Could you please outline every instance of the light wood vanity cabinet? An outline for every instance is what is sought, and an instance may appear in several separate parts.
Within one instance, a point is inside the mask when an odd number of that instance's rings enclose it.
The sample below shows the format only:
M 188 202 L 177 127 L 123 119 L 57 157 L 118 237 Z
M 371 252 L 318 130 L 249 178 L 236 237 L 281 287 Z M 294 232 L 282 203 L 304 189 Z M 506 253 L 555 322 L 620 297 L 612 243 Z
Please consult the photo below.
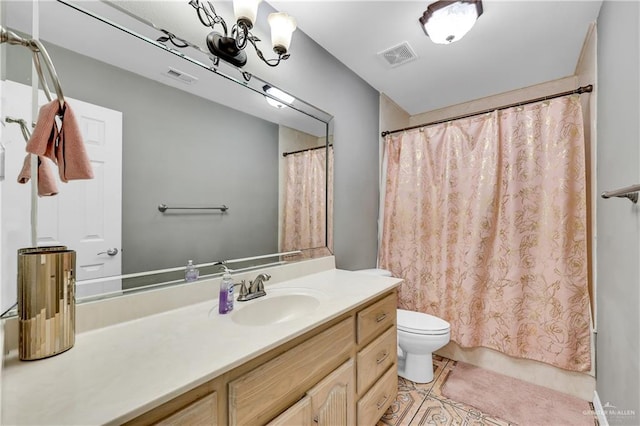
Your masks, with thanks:
M 357 312 L 357 333 L 358 339 L 357 368 L 357 390 L 358 394 L 357 413 L 358 425 L 372 425 L 376 423 L 396 398 L 397 392 L 397 331 L 396 326 L 397 292 L 393 293 Z
M 260 366 L 230 382 L 228 388 L 229 423 L 233 425 L 264 424 L 280 413 L 282 407 L 287 407 L 299 399 L 324 377 L 328 376 L 340 363 L 349 358 L 354 338 L 353 318 L 350 317 L 310 338 Z
M 374 425 L 395 399 L 397 391 L 396 307 L 398 294 L 394 290 L 320 326 L 168 402 L 133 420 L 129 424 L 238 425 Z
M 316 425 L 323 426 L 346 425 L 355 425 L 355 419 L 355 374 L 354 361 L 351 359 L 340 367 L 316 385 L 297 403 L 288 409 L 271 422 L 267 426 Z
M 159 425 L 165 426 L 180 425 L 202 425 L 206 424 L 215 426 L 218 424 L 217 401 L 217 392 L 209 394 L 181 409 L 157 423 Z
M 355 424 L 355 371 L 353 358 L 344 364 L 311 389 L 308 393 L 310 397 L 313 422 L 321 426 L 329 426 L 342 424 L 347 425 Z
M 290 426 L 294 425 L 305 426 L 311 426 L 313 417 L 312 415 L 311 398 L 307 395 L 302 399 L 282 413 L 275 419 L 267 424 L 270 426 Z
M 383 373 L 396 363 L 397 359 L 397 337 L 395 327 L 391 327 L 363 349 L 358 352 L 357 357 L 358 372 L 357 377 L 357 388 L 359 392 L 366 391 L 375 382 L 381 377 Z
M 389 327 L 396 324 L 396 320 L 397 298 L 395 294 L 386 297 L 357 312 L 357 343 L 360 344 L 366 343 L 376 336 L 380 334 Z
M 358 422 L 363 425 L 373 425 L 378 421 L 395 399 L 397 392 L 397 370 L 394 368 L 387 371 L 374 385 L 358 402 L 357 408 Z

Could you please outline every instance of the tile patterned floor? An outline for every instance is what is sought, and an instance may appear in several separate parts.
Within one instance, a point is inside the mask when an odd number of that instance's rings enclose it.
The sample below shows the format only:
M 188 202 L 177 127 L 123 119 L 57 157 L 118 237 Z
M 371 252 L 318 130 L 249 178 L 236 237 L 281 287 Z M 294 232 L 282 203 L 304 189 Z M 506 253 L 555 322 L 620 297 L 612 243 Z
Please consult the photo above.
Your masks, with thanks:
M 503 426 L 514 425 L 507 421 L 489 416 L 466 404 L 451 400 L 441 394 L 441 389 L 451 371 L 455 368 L 456 362 L 434 354 L 434 381 L 427 384 L 420 384 L 398 377 L 398 397 L 376 426 L 417 426 L 427 425 L 450 426 L 454 425 L 489 426 L 499 425 Z M 594 419 L 594 426 L 598 421 Z

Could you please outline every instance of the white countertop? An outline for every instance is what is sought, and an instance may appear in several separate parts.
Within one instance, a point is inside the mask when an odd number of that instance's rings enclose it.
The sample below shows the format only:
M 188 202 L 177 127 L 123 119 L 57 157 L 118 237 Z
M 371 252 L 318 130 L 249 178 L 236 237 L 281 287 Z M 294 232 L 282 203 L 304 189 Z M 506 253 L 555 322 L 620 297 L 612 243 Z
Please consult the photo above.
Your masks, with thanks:
M 401 279 L 380 277 L 334 269 L 265 286 L 266 290 L 289 287 L 302 287 L 321 291 L 325 295 L 317 309 L 295 320 L 262 326 L 244 326 L 234 323 L 229 315 L 219 315 L 211 310 L 218 304 L 215 299 L 76 335 L 75 346 L 63 354 L 37 361 L 19 361 L 15 351 L 5 357 L 2 375 L 2 424 L 56 424 L 61 425 L 123 423 L 275 347 L 312 329 L 397 286 Z M 236 302 L 236 309 L 242 309 L 241 303 Z

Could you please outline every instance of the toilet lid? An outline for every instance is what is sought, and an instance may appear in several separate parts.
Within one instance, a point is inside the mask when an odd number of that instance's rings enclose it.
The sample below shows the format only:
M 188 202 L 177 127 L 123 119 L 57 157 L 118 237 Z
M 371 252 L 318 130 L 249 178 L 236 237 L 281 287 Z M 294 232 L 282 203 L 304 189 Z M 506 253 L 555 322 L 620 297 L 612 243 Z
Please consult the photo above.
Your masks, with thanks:
M 392 273 L 390 271 L 383 269 L 375 268 L 370 269 L 357 270 L 354 272 L 357 272 L 370 275 L 383 276 L 388 277 L 392 277 Z
M 446 321 L 440 318 L 424 313 L 398 309 L 397 312 L 397 325 L 398 329 L 412 333 L 423 334 L 441 334 L 450 330 L 450 324 Z

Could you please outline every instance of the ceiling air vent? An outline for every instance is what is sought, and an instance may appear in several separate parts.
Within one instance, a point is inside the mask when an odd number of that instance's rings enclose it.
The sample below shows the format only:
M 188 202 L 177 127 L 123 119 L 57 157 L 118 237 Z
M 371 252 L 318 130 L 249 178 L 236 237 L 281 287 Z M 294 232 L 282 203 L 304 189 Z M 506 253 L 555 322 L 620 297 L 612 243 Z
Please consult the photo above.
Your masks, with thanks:
M 182 82 L 187 84 L 191 84 L 197 81 L 199 79 L 198 78 L 186 73 L 173 68 L 169 67 L 168 71 L 164 73 L 165 75 Z
M 396 67 L 411 61 L 417 59 L 417 56 L 409 44 L 406 41 L 398 45 L 390 48 L 377 54 L 391 67 Z

